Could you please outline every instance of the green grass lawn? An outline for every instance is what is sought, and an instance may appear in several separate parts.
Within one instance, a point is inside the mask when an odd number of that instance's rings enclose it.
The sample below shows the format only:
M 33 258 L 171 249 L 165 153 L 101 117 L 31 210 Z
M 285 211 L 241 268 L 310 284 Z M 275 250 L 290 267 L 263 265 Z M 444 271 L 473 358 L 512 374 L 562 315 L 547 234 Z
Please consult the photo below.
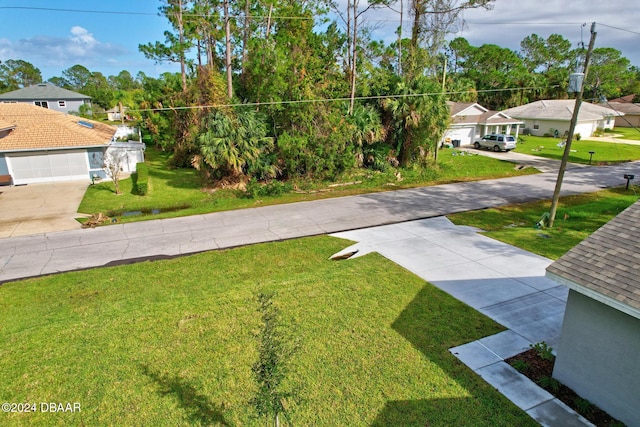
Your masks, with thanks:
M 613 130 L 605 132 L 605 136 L 613 134 L 622 135 L 617 138 L 635 140 L 640 140 L 640 130 L 635 128 L 630 128 L 618 127 Z
M 361 170 L 349 175 L 344 176 L 341 182 L 360 182 L 359 184 L 331 187 L 331 183 L 314 183 L 306 181 L 292 182 L 301 191 L 288 193 L 278 196 L 267 196 L 254 199 L 243 197 L 239 191 L 231 190 L 203 191 L 196 171 L 192 169 L 168 169 L 167 164 L 167 154 L 153 149 L 148 149 L 145 155 L 149 168 L 149 191 L 147 196 L 139 196 L 131 194 L 131 179 L 121 180 L 122 195 L 115 195 L 111 181 L 104 181 L 89 187 L 79 208 L 79 212 L 90 214 L 101 212 L 114 217 L 123 222 L 191 215 L 212 212 L 260 206 L 358 194 L 454 182 L 513 176 L 534 173 L 531 169 L 521 171 L 515 170 L 513 163 L 505 162 L 476 155 L 452 155 L 458 151 L 446 149 L 440 151 L 438 168 L 400 170 L 400 181 L 393 172 L 384 173 L 366 170 Z M 122 217 L 123 212 L 154 210 L 162 210 L 160 214 Z
M 175 259 L 75 272 L 0 285 L 0 397 L 9 402 L 80 402 L 81 413 L 0 413 L 0 426 L 98 425 L 138 426 L 217 425 L 265 425 L 254 417 L 249 401 L 255 388 L 250 369 L 257 357 L 255 334 L 260 323 L 255 296 L 259 291 L 277 291 L 275 300 L 287 322 L 297 325 L 292 330 L 302 346 L 292 359 L 286 386 L 297 390 L 298 402 L 289 404 L 293 425 L 304 426 L 455 426 L 533 426 L 537 424 L 448 352 L 450 348 L 503 330 L 499 325 L 375 253 L 349 261 L 330 261 L 326 258 L 344 247 L 347 242 L 324 236 L 206 253 Z
M 550 210 L 551 201 L 535 202 L 486 210 L 466 212 L 448 216 L 456 224 L 473 226 L 485 230 L 486 236 L 499 240 L 552 259 L 557 259 L 627 207 L 639 199 L 637 187 L 632 187 L 628 190 L 622 189 L 605 190 L 595 193 L 564 197 L 562 198 L 557 211 L 555 223 L 552 229 L 538 229 L 534 227 L 544 213 Z
M 571 148 L 572 151 L 569 156 L 569 162 L 577 163 L 588 164 L 590 159 L 589 151 L 594 151 L 592 162 L 595 165 L 601 165 L 618 163 L 640 159 L 640 145 L 624 144 L 607 142 L 583 140 L 578 141 L 574 139 Z M 556 138 L 529 136 L 523 136 L 523 141 L 518 143 L 515 152 L 532 155 L 561 160 L 564 152 L 564 147 L 557 146 L 563 139 Z

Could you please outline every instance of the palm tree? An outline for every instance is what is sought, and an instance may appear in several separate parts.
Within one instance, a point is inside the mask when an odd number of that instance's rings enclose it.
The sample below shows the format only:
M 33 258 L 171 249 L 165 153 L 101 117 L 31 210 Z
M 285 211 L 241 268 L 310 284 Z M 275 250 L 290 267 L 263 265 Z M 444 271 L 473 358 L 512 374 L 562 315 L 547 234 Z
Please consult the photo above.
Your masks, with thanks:
M 397 83 L 396 97 L 383 99 L 382 105 L 394 118 L 398 140 L 397 145 L 398 160 L 402 166 L 407 166 L 416 156 L 420 152 L 429 152 L 432 147 L 437 149 L 437 143 L 447 127 L 450 113 L 440 88 L 437 83 L 425 77 L 421 76 L 408 83 L 404 80 Z
M 246 174 L 248 166 L 259 159 L 260 155 L 273 147 L 273 138 L 266 136 L 266 125 L 254 111 L 247 110 L 236 115 L 223 113 L 217 109 L 205 118 L 205 127 L 206 131 L 199 136 L 200 149 L 204 160 L 215 172 L 220 178 L 225 177 L 237 179 L 241 178 Z

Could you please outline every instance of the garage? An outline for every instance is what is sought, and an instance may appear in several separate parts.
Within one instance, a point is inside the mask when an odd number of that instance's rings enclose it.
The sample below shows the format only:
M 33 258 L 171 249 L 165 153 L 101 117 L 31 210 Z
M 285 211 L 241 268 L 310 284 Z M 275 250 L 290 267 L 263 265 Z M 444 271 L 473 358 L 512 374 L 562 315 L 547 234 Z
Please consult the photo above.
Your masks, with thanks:
M 86 150 L 71 150 L 67 151 L 58 151 L 11 153 L 6 156 L 7 166 L 10 174 L 12 175 L 14 184 L 22 184 L 72 180 L 89 179 L 89 170 L 88 159 Z
M 450 142 L 446 140 L 449 139 L 450 141 L 459 140 L 461 146 L 470 145 L 474 143 L 475 137 L 475 126 L 470 127 L 454 127 L 446 132 L 445 141 Z

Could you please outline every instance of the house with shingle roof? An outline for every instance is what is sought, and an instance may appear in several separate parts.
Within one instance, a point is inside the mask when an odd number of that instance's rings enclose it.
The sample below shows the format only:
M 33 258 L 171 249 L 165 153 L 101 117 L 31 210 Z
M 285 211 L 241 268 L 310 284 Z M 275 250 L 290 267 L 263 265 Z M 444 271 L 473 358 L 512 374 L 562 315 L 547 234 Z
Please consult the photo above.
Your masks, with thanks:
M 120 139 L 117 127 L 24 103 L 0 103 L 0 176 L 10 176 L 13 184 L 25 184 L 43 182 L 75 180 L 90 180 L 94 176 L 104 178 L 105 153 L 110 149 L 125 150 L 124 155 L 131 157 L 134 167 L 142 156 L 143 144 L 116 142 Z
M 6 93 L 0 94 L 0 103 L 26 103 L 66 113 L 76 113 L 80 111 L 81 106 L 86 105 L 91 108 L 91 97 L 56 86 L 48 83 L 41 83 Z
M 575 100 L 541 100 L 502 111 L 509 116 L 523 121 L 526 131 L 532 135 L 541 136 L 548 134 L 555 136 L 561 136 L 568 133 L 575 105 Z M 597 129 L 613 129 L 615 121 L 615 117 L 621 114 L 612 109 L 594 104 L 583 102 L 580 107 L 577 124 L 574 133 L 584 138 L 593 136 Z
M 569 287 L 569 294 L 553 373 L 553 377 L 613 416 L 629 426 L 640 426 L 640 201 L 638 201 L 549 266 L 546 276 Z
M 617 112 L 622 114 L 615 117 L 615 127 L 640 127 L 640 103 L 624 102 L 617 102 L 609 101 L 606 105 L 613 109 Z
M 460 145 L 471 145 L 484 135 L 492 133 L 503 133 L 510 134 L 515 131 L 515 137 L 517 138 L 522 121 L 513 118 L 501 112 L 491 111 L 477 103 L 466 103 L 454 102 L 448 101 L 451 113 L 451 122 L 443 137 L 443 142 L 448 143 L 455 141 L 459 141 Z

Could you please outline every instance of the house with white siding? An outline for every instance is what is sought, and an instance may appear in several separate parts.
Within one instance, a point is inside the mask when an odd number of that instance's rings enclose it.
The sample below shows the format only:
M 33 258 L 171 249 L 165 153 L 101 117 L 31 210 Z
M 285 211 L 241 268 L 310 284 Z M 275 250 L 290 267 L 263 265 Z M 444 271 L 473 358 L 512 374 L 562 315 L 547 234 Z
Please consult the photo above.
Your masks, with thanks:
M 527 133 L 537 136 L 547 135 L 561 137 L 568 133 L 575 105 L 575 100 L 541 100 L 502 111 L 509 116 L 523 121 Z M 580 134 L 583 138 L 591 137 L 599 129 L 612 129 L 615 123 L 615 119 L 620 113 L 612 109 L 599 105 L 583 102 L 580 107 L 579 113 L 574 135 Z
M 443 137 L 443 143 L 450 143 L 453 141 L 459 141 L 460 146 L 471 145 L 482 136 L 493 133 L 513 134 L 517 140 L 520 129 L 523 122 L 513 118 L 503 112 L 491 111 L 477 103 L 464 103 L 448 101 L 451 113 L 451 122 Z
M 105 162 L 112 151 L 121 152 L 124 160 L 121 166 L 122 172 L 134 172 L 136 163 L 144 161 L 144 145 L 139 140 L 139 134 L 128 129 L 119 129 L 114 126 L 25 103 L 0 103 L 0 181 L 17 185 L 44 182 L 78 180 L 91 181 L 92 177 L 106 178 Z

